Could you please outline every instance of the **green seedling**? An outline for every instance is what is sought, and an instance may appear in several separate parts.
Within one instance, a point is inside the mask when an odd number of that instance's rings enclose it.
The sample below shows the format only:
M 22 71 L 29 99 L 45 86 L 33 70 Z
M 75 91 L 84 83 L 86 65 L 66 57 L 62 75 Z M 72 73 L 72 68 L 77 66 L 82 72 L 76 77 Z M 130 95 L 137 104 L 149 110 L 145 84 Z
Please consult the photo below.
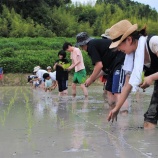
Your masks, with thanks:
M 141 77 L 142 75 L 142 84 L 144 82 L 145 74 L 145 72 L 143 70 Z M 145 92 L 145 89 L 143 89 L 143 92 Z

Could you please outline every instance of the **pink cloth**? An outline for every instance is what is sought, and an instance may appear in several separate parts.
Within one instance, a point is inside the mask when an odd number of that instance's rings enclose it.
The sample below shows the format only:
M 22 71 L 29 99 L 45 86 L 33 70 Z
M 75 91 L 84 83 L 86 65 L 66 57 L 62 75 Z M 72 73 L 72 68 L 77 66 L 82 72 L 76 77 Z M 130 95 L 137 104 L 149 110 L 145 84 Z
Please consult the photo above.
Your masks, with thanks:
M 71 52 L 71 56 L 70 57 L 73 63 L 74 64 L 78 62 L 79 59 L 80 63 L 75 66 L 75 72 L 77 72 L 83 69 L 85 69 L 85 67 L 82 54 L 79 48 L 73 48 L 75 49 Z

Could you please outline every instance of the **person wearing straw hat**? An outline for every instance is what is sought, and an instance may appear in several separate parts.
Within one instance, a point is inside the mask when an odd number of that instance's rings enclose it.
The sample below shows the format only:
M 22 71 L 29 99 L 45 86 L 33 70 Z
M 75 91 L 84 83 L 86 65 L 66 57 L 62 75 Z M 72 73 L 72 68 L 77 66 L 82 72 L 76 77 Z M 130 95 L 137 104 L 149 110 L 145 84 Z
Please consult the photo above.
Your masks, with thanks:
M 77 34 L 76 38 L 77 42 L 76 45 L 81 47 L 81 48 L 87 52 L 91 59 L 94 66 L 93 72 L 85 82 L 85 84 L 87 87 L 91 85 L 97 78 L 105 74 L 105 72 L 108 74 L 106 86 L 106 90 L 108 91 L 107 97 L 108 95 L 108 103 L 110 106 L 111 107 L 115 106 L 116 101 L 117 101 L 124 83 L 124 71 L 122 71 L 122 66 L 124 61 L 125 55 L 125 54 L 119 51 L 114 51 L 109 49 L 109 47 L 112 41 L 108 38 L 100 39 L 94 39 L 91 37 L 85 32 L 80 32 L 82 33 Z M 124 110 L 128 111 L 127 110 L 128 104 L 127 102 L 123 105 L 125 105 Z
M 146 30 L 146 26 L 138 32 L 138 25 L 136 24 L 132 24 L 130 21 L 126 20 L 122 20 L 112 26 L 109 31 L 110 38 L 112 39 L 112 42 L 109 48 L 116 48 L 120 50 L 126 54 L 126 56 L 123 68 L 126 72 L 126 82 L 120 96 L 120 98 L 116 104 L 115 108 L 111 110 L 108 116 L 108 121 L 112 120 L 112 123 L 116 118 L 117 120 L 117 115 L 121 107 L 131 91 L 131 90 L 136 91 L 140 85 L 142 89 L 146 88 L 150 85 L 153 80 L 155 80 L 153 93 L 149 107 L 147 111 L 144 115 L 144 129 L 150 129 L 155 128 L 157 123 L 158 117 L 158 62 L 158 36 L 147 36 Z M 147 75 L 148 77 L 143 77 L 144 73 L 143 70 L 145 70 L 145 76 Z

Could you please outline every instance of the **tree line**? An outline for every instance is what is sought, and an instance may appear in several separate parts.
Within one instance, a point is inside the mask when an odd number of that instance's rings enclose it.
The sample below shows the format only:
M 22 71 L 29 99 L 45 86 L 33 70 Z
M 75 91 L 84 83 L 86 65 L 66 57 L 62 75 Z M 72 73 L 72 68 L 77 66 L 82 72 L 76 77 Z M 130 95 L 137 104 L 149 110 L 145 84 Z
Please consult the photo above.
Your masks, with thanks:
M 125 19 L 129 19 L 133 23 L 138 23 L 140 28 L 147 24 L 147 31 L 152 34 L 158 34 L 158 12 L 154 9 L 150 8 L 150 6 L 128 0 L 97 0 L 96 4 L 93 6 L 89 4 L 85 5 L 79 4 L 72 4 L 70 0 L 7 0 L 0 0 L 0 36 L 3 37 L 54 37 L 58 36 L 63 37 L 75 37 L 76 34 L 82 31 L 85 31 L 94 36 L 99 36 L 108 28 L 112 25 L 120 20 Z

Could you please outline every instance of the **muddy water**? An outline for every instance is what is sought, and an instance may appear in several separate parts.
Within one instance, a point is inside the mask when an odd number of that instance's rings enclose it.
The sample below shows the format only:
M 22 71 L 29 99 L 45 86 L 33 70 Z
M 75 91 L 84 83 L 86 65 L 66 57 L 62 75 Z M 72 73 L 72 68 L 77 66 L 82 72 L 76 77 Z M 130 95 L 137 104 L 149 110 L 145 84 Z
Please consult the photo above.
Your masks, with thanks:
M 93 86 L 89 88 L 89 96 L 88 100 L 84 98 L 79 88 L 76 99 L 72 99 L 71 96 L 59 98 L 56 90 L 51 93 L 47 93 L 37 90 L 33 90 L 28 87 L 1 87 L 0 90 L 0 157 L 3 158 L 79 158 L 146 158 L 154 158 L 158 157 L 158 132 L 157 128 L 154 130 L 146 131 L 142 128 L 143 122 L 143 113 L 147 110 L 153 88 L 148 89 L 145 93 L 140 92 L 139 96 L 131 94 L 129 98 L 130 107 L 129 108 L 129 114 L 124 114 L 126 113 L 119 114 L 118 121 L 113 123 L 108 123 L 106 119 L 109 109 L 107 102 L 102 98 L 102 86 Z

